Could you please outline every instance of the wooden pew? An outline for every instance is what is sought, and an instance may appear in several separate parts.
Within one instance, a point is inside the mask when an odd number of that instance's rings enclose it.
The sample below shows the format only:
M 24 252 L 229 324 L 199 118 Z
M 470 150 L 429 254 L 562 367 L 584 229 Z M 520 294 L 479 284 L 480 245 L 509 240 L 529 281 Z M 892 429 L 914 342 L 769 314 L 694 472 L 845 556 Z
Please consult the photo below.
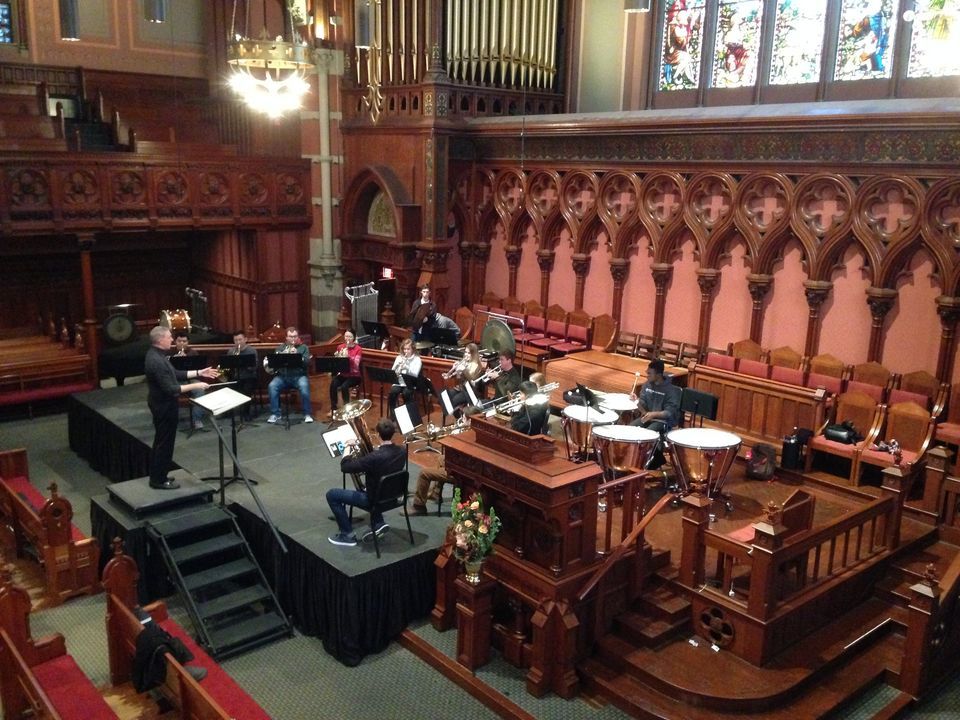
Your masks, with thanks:
M 822 389 L 806 388 L 705 365 L 693 363 L 690 370 L 689 387 L 718 396 L 718 414 L 715 421 L 704 420 L 704 425 L 722 428 L 737 433 L 743 440 L 742 453 L 755 443 L 767 443 L 780 450 L 783 437 L 791 434 L 794 428 L 807 428 L 815 430 L 822 426 L 825 415 L 826 392 Z
M 31 605 L 28 592 L 13 585 L 10 574 L 5 571 L 0 588 L 0 696 L 4 717 L 12 719 L 24 717 L 27 712 L 39 720 L 114 720 L 118 717 L 107 704 L 97 689 L 67 652 L 63 636 L 59 633 L 35 640 L 31 634 L 29 620 Z
M 29 352 L 27 357 L 11 353 L 0 359 L 0 406 L 26 404 L 32 417 L 32 404 L 42 400 L 65 397 L 73 393 L 89 391 L 95 388 L 92 358 L 87 354 L 69 350 L 56 350 L 52 349 L 39 352 Z
M 56 484 L 50 484 L 51 497 L 47 500 L 30 484 L 25 448 L 0 452 L 0 516 L 3 528 L 0 539 L 14 548 L 19 558 L 26 554 L 28 547 L 33 548 L 45 571 L 47 596 L 56 604 L 75 595 L 99 593 L 99 546 L 95 538 L 87 538 L 72 524 L 73 510 L 68 500 L 58 494 Z
M 198 683 L 171 655 L 167 654 L 167 678 L 161 690 L 180 710 L 180 716 L 186 720 L 227 720 L 234 718 L 249 720 L 269 720 L 269 715 L 241 688 L 169 617 L 164 603 L 159 601 L 143 608 L 159 626 L 184 643 L 194 656 L 192 664 L 206 669 L 208 674 L 202 683 Z M 133 559 L 123 554 L 121 541 L 117 538 L 114 542 L 114 555 L 104 568 L 103 581 L 107 599 L 106 624 L 111 682 L 116 685 L 131 681 L 137 637 L 144 627 L 132 611 L 137 605 L 137 581 L 139 572 Z

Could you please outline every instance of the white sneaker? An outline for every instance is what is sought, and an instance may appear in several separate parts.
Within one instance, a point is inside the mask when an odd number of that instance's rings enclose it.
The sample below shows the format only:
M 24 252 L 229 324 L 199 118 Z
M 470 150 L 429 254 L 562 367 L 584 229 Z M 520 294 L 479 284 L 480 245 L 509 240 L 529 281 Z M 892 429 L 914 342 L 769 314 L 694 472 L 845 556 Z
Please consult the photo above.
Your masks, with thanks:
M 306 415 L 304 418 L 303 422 L 306 423 L 313 423 L 314 421 L 313 417 L 310 415 Z
M 267 421 L 268 424 L 275 424 L 277 423 L 279 419 L 277 415 L 271 414 Z

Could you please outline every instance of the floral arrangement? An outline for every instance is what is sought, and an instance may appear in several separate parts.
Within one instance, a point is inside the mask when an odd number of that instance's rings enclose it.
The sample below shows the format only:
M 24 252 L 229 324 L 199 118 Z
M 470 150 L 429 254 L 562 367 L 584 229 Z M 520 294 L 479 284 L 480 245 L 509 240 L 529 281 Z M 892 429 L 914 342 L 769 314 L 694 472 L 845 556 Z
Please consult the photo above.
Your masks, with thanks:
M 455 541 L 454 552 L 457 558 L 465 562 L 473 562 L 481 560 L 492 551 L 493 544 L 502 523 L 491 506 L 488 513 L 485 513 L 481 496 L 473 493 L 466 501 L 461 501 L 460 488 L 455 488 L 452 510 L 452 529 Z

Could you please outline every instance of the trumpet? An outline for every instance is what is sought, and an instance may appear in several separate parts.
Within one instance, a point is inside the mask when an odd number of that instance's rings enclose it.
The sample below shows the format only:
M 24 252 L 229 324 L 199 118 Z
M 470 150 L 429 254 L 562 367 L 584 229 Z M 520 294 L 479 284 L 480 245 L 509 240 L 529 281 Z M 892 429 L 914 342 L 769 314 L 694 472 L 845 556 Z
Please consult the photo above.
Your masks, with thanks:
M 334 357 L 348 357 L 348 351 L 345 346 L 337 349 L 334 354 Z
M 503 372 L 502 368 L 498 365 L 497 367 L 491 368 L 486 371 L 480 378 L 478 378 L 477 382 L 484 382 L 492 380 L 497 380 Z
M 463 359 L 456 361 L 447 372 L 443 373 L 442 377 L 445 379 L 449 379 L 461 375 L 466 369 L 469 362 L 465 357 Z
M 515 410 L 525 403 L 528 398 L 522 398 L 519 390 L 511 394 L 508 399 L 500 404 L 495 406 L 495 410 L 497 414 L 507 414 Z M 538 394 L 548 393 L 559 388 L 559 382 L 554 382 L 538 387 Z

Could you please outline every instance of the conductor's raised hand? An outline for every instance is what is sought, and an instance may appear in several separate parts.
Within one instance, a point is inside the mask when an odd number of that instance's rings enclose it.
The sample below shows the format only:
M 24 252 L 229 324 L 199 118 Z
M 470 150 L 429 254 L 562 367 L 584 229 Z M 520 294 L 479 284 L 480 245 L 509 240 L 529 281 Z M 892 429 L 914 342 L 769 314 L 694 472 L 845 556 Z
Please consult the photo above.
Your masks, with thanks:
M 210 379 L 218 379 L 219 374 L 216 368 L 210 367 L 206 367 L 198 372 L 198 376 Z

